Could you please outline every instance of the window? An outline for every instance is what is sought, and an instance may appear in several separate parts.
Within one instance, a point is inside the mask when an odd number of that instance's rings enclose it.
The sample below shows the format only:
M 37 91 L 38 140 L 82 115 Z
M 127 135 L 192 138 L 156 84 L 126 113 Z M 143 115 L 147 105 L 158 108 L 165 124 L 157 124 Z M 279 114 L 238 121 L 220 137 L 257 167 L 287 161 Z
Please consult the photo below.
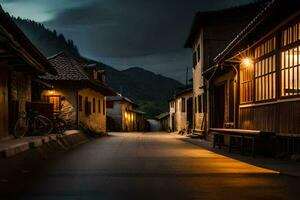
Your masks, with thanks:
M 246 66 L 242 63 L 240 66 L 240 102 L 243 103 L 248 103 L 253 101 L 253 66 Z
M 104 99 L 103 101 L 103 115 L 107 114 L 106 113 L 106 103 Z
M 99 98 L 98 103 L 98 113 L 101 113 L 101 100 Z
M 85 97 L 85 114 L 87 115 L 91 115 L 91 102 L 88 101 L 88 97 Z
M 261 57 L 275 50 L 276 48 L 276 37 L 272 37 L 272 38 L 268 40 L 259 46 L 255 49 L 254 54 L 255 55 L 254 58 L 256 59 Z
M 93 99 L 93 113 L 97 112 L 96 111 L 96 102 L 94 97 Z
M 79 112 L 82 112 L 83 108 L 82 109 L 83 102 L 82 104 L 83 99 L 82 96 L 79 95 L 78 100 L 78 108 Z
M 255 92 L 256 90 L 255 96 L 256 96 L 255 100 L 257 101 L 261 101 L 266 100 L 275 99 L 276 95 L 276 56 L 272 55 L 255 63 Z
M 48 103 L 53 104 L 53 111 L 56 112 L 60 112 L 61 107 L 61 103 L 60 96 L 56 96 L 58 95 L 54 96 L 48 96 Z
M 181 111 L 184 112 L 185 112 L 185 109 L 186 105 L 185 107 L 186 102 L 185 98 L 182 98 L 181 101 L 182 104 L 180 105 L 182 106 Z
M 102 72 L 97 72 L 97 80 L 101 82 L 101 83 L 105 83 L 105 74 Z
M 300 22 L 298 23 L 297 23 L 285 29 L 282 33 L 281 44 L 283 47 L 289 45 L 298 41 L 300 41 Z
M 198 95 L 198 112 L 201 113 L 203 112 L 202 103 L 202 96 L 200 95 Z
M 300 46 L 297 47 L 293 48 L 292 48 L 282 52 L 281 55 L 281 96 L 289 96 L 296 95 L 300 94 Z

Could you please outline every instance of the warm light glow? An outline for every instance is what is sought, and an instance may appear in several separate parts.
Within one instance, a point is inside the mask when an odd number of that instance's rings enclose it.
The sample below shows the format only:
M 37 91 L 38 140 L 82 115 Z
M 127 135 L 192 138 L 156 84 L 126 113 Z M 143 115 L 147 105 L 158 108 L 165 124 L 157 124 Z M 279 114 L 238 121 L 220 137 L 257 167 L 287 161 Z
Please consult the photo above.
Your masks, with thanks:
M 48 94 L 51 95 L 55 94 L 55 90 L 48 90 Z
M 253 65 L 253 60 L 251 58 L 247 57 L 245 58 L 243 58 L 242 61 L 242 65 L 245 67 L 249 67 Z

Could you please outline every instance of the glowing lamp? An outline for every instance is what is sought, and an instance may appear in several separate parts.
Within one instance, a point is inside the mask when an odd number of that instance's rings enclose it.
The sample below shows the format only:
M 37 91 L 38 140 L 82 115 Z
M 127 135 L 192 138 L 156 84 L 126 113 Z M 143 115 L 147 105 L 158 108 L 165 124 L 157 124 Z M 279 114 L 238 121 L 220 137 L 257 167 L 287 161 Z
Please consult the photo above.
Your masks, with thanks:
M 51 95 L 55 94 L 55 90 L 53 89 L 51 90 L 50 91 L 49 89 L 48 94 Z
M 241 64 L 245 67 L 249 67 L 253 65 L 253 60 L 251 58 L 247 57 L 248 58 L 243 58 L 241 63 L 243 63 Z

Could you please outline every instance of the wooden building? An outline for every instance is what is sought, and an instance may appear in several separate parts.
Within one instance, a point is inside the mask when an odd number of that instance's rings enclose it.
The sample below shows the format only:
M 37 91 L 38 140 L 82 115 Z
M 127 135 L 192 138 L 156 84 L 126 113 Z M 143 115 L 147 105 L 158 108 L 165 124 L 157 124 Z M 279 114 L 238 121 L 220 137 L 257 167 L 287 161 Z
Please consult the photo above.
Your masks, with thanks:
M 266 1 L 262 1 L 250 4 L 216 11 L 200 12 L 196 14 L 188 37 L 184 48 L 191 48 L 193 55 L 193 99 L 194 104 L 193 109 L 193 120 L 192 125 L 195 132 L 203 132 L 203 130 L 208 130 L 211 116 L 210 110 L 208 109 L 207 102 L 212 101 L 208 92 L 209 85 L 211 77 L 214 72 L 213 66 L 214 62 L 213 58 L 218 55 L 219 52 L 226 47 L 226 46 L 253 18 L 262 8 L 265 5 Z M 201 74 L 205 74 L 204 78 Z
M 285 141 L 289 150 L 293 151 L 300 146 L 299 140 L 300 136 L 300 101 L 299 97 L 300 91 L 300 1 L 296 0 L 272 0 L 229 44 L 214 60 L 216 64 L 214 68 L 215 72 L 211 83 L 214 87 L 210 88 L 212 97 L 211 109 L 214 113 L 214 117 L 211 118 L 212 122 L 211 127 L 231 127 L 245 129 L 260 130 L 266 132 L 274 133 Z
M 168 112 L 164 112 L 166 113 L 161 113 L 160 115 L 156 116 L 156 119 L 160 122 L 161 130 L 164 131 L 170 131 L 169 122 L 170 124 L 170 113 Z
M 115 95 L 115 93 L 105 85 L 104 73 L 97 64 L 89 65 L 68 53 L 62 52 L 49 58 L 48 59 L 57 71 L 59 75 L 54 75 L 48 74 L 39 78 L 46 81 L 54 87 L 50 90 L 43 90 L 41 93 L 41 100 L 54 104 L 54 111 L 58 113 L 60 117 L 65 119 L 69 127 L 78 128 L 78 125 L 83 126 L 83 128 L 87 128 L 95 132 L 106 132 L 106 96 L 111 95 Z
M 123 96 L 119 94 L 115 96 L 111 96 L 107 97 L 107 117 L 108 115 L 107 125 L 111 131 L 144 131 L 146 127 L 145 113 L 139 110 L 138 109 L 138 105 L 128 98 Z
M 169 110 L 170 108 L 169 115 L 170 115 L 169 120 L 169 126 L 171 131 L 185 132 L 186 131 L 190 129 L 192 129 L 193 115 L 193 88 L 189 88 L 181 91 L 176 94 L 169 102 Z
M 11 19 L 9 15 L 3 11 L 0 6 L 0 139 L 3 138 L 8 137 L 12 131 L 15 123 L 20 113 L 26 113 L 27 111 L 26 107 L 30 106 L 32 101 L 32 97 L 35 91 L 33 91 L 31 86 L 35 82 L 41 83 L 40 81 L 36 80 L 37 76 L 47 73 L 56 73 L 55 69 L 50 64 L 47 60 L 37 49 Z

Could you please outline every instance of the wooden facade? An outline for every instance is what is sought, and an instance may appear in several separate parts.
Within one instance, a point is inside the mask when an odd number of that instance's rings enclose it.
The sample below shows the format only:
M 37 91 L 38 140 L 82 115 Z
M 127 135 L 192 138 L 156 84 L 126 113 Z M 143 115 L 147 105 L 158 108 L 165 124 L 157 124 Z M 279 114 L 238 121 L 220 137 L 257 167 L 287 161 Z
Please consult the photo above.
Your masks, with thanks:
M 235 120 L 231 127 L 245 129 L 260 130 L 265 132 L 276 133 L 277 135 L 290 137 L 293 136 L 300 137 L 300 48 L 300 5 L 299 1 L 290 0 L 286 1 L 278 1 L 274 0 L 257 17 L 230 43 L 228 47 L 215 58 L 217 68 L 212 83 L 211 91 L 219 94 L 216 83 L 219 80 L 223 79 L 227 81 L 224 93 L 224 111 L 215 109 L 217 108 L 216 102 L 211 102 L 211 110 L 217 115 L 221 115 L 225 116 L 223 123 L 218 125 L 226 128 L 226 122 L 230 122 L 233 120 L 228 120 L 228 113 L 230 113 L 230 105 L 234 104 L 234 116 Z M 234 91 L 234 98 L 230 101 L 231 96 L 228 91 L 231 87 Z M 234 85 L 229 87 L 228 81 L 234 80 Z
M 18 118 L 20 112 L 27 113 L 26 107 L 32 100 L 32 89 L 31 87 L 32 83 L 37 76 L 47 73 L 52 74 L 56 73 L 55 69 L 50 64 L 44 56 L 33 45 L 25 35 L 12 20 L 9 15 L 0 8 L 0 25 L 1 29 L 0 44 L 0 71 L 1 69 L 0 78 L 0 138 L 9 137 L 17 118 Z
M 226 98 L 220 97 L 214 96 L 210 93 L 212 89 L 209 86 L 211 77 L 214 73 L 214 57 L 218 55 L 221 49 L 224 49 L 232 39 L 234 37 L 261 11 L 263 5 L 265 5 L 266 1 L 259 1 L 241 6 L 239 6 L 216 11 L 198 12 L 194 18 L 192 25 L 191 30 L 184 47 L 192 49 L 193 61 L 193 65 L 192 69 L 193 75 L 193 106 L 194 104 L 193 113 L 193 131 L 203 133 L 203 131 L 208 131 L 208 128 L 215 125 L 215 120 L 219 120 L 216 123 L 223 125 L 224 120 L 232 122 L 234 121 L 232 113 L 216 113 L 210 108 L 208 103 L 216 100 L 221 101 L 221 98 L 223 98 L 223 102 L 216 104 L 221 110 L 228 106 L 232 107 L 232 104 L 227 104 L 229 102 Z M 225 93 L 234 92 L 231 87 L 227 86 L 227 82 L 214 83 L 210 83 L 212 84 L 216 84 L 219 90 L 223 87 Z M 228 84 L 234 85 L 233 80 L 228 80 Z M 226 104 L 223 104 L 225 100 Z M 229 117 L 230 115 L 230 119 L 226 119 Z

